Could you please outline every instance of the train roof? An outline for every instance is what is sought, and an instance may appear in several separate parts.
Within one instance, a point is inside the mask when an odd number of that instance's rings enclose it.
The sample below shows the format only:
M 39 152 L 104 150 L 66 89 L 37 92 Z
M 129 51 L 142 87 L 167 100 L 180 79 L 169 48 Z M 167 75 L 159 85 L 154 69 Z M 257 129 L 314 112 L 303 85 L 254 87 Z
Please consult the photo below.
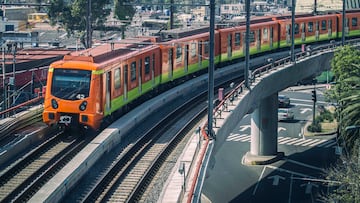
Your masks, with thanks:
M 32 48 L 30 49 L 20 49 L 16 50 L 15 58 L 13 52 L 10 50 L 6 50 L 4 55 L 5 63 L 6 68 L 8 73 L 8 71 L 9 67 L 13 66 L 13 64 L 14 58 L 15 60 L 15 67 L 17 71 L 22 70 L 27 70 L 41 67 L 50 65 L 51 63 L 60 59 L 65 55 L 66 55 L 72 52 L 71 50 L 55 48 L 54 49 Z
M 84 61 L 96 63 L 101 63 L 105 61 L 110 60 L 116 57 L 129 54 L 129 53 L 137 51 L 153 45 L 157 38 L 151 37 L 142 37 L 140 38 L 130 38 L 118 41 L 118 42 L 105 43 L 95 47 L 89 49 L 73 52 L 70 54 L 64 56 L 63 61 Z
M 204 26 L 200 27 L 191 27 L 179 28 L 168 30 L 166 30 L 162 31 L 162 40 L 164 41 L 168 40 L 184 38 L 190 36 L 204 33 L 209 32 L 209 26 Z

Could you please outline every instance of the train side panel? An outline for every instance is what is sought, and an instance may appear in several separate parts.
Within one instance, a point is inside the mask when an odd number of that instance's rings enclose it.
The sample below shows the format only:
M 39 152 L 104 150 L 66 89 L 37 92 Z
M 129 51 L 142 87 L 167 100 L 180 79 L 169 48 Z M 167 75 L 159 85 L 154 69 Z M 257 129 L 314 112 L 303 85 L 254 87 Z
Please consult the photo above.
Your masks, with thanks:
M 120 109 L 124 106 L 157 87 L 160 83 L 160 50 L 157 45 L 155 48 L 144 51 L 125 57 L 127 60 L 120 60 L 116 63 L 108 67 L 104 68 L 106 70 L 102 76 L 104 93 L 103 98 L 104 102 L 103 104 L 105 111 L 105 117 Z
M 209 33 L 205 33 L 199 34 L 193 36 L 172 40 L 171 42 L 161 46 L 162 58 L 162 69 L 161 73 L 162 75 L 161 80 L 162 84 L 188 75 L 203 69 L 208 68 L 209 64 L 209 54 L 210 50 Z M 215 58 L 214 63 L 219 63 L 219 33 L 215 31 L 215 35 L 214 52 Z
M 294 34 L 295 40 L 295 44 L 299 44 L 312 43 L 312 42 L 328 40 L 335 39 L 337 35 L 337 19 L 336 15 L 326 15 L 322 16 L 321 15 L 317 16 L 298 18 L 295 19 L 295 30 Z M 291 19 L 288 19 L 279 21 L 281 33 L 280 31 L 280 47 L 291 46 Z
M 236 26 L 238 27 L 226 28 L 220 30 L 220 54 L 221 52 L 220 58 L 221 62 L 225 62 L 238 59 L 245 56 L 245 42 L 246 26 Z M 272 50 L 278 48 L 278 26 L 279 26 L 277 22 L 268 22 L 266 23 L 260 23 L 254 24 L 250 26 L 250 33 L 249 37 L 250 43 L 249 47 L 250 54 L 254 54 Z

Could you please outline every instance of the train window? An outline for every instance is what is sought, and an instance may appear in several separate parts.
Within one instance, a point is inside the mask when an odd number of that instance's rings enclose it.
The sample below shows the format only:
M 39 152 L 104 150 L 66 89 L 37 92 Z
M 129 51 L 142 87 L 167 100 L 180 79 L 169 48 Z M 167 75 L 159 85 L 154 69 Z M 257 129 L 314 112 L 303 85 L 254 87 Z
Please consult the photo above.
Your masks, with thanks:
M 153 54 L 152 57 L 152 69 L 154 73 L 155 70 L 155 54 Z
M 286 26 L 286 34 L 289 35 L 291 34 L 291 26 L 292 25 L 288 24 Z
M 204 54 L 208 54 L 210 49 L 209 41 L 205 41 L 204 44 Z
M 54 69 L 52 81 L 51 92 L 53 95 L 59 98 L 69 100 L 77 100 L 88 97 L 90 92 L 91 72 L 86 70 L 64 69 Z M 76 94 L 73 93 L 76 92 Z
M 194 57 L 196 56 L 196 43 L 191 43 L 191 56 Z
M 263 30 L 263 38 L 264 40 L 268 40 L 268 30 L 269 29 L 265 28 Z
M 182 49 L 181 45 L 177 45 L 176 50 L 176 62 L 179 63 L 182 61 Z
M 319 31 L 319 25 L 320 27 L 318 20 L 315 24 L 316 28 L 316 31 Z
M 250 43 L 255 42 L 255 32 L 254 31 L 250 31 L 249 35 L 249 39 Z
M 313 32 L 313 28 L 314 30 L 313 26 L 313 22 L 308 22 L 308 32 Z
M 303 23 L 301 23 L 301 32 L 304 33 L 305 31 L 305 24 Z
M 150 72 L 150 57 L 145 57 L 145 74 L 149 74 Z
M 116 68 L 118 69 L 115 69 L 114 74 L 114 85 L 115 89 L 119 89 L 121 85 L 120 73 L 120 71 L 121 73 L 120 68 Z
M 321 23 L 321 30 L 326 30 L 327 29 L 326 24 L 327 24 L 326 20 L 322 20 Z
M 299 34 L 299 25 L 297 22 L 294 27 L 294 34 Z
M 131 81 L 137 80 L 136 79 L 136 62 L 132 62 L 131 65 L 131 74 L 130 72 L 131 76 Z
M 356 17 L 354 18 L 352 18 L 352 26 L 355 27 L 358 25 L 358 21 Z
M 235 33 L 235 46 L 240 46 L 241 39 L 240 35 L 241 37 L 240 33 Z

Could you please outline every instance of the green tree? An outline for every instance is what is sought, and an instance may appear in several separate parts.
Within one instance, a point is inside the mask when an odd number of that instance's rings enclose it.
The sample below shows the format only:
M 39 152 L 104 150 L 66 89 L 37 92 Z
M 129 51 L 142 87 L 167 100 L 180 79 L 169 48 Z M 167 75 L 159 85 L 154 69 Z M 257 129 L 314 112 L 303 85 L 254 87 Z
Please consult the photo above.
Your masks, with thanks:
M 343 158 L 339 164 L 331 168 L 326 171 L 326 178 L 329 182 L 329 188 L 335 189 L 328 195 L 323 197 L 324 202 L 340 202 L 351 203 L 360 202 L 360 175 L 359 177 L 360 170 L 360 166 L 359 162 L 355 159 L 347 159 Z
M 326 179 L 336 182 L 337 189 L 327 197 L 327 202 L 360 202 L 360 154 L 359 147 L 360 139 L 358 134 L 360 130 L 346 130 L 346 127 L 351 126 L 360 126 L 360 50 L 348 46 L 337 48 L 331 63 L 333 72 L 334 72 L 336 84 L 334 88 L 327 93 L 328 98 L 334 99 L 339 104 L 337 109 L 338 119 L 340 121 L 339 128 L 339 137 L 343 144 L 342 145 L 346 154 L 343 158 L 343 161 L 329 170 L 326 175 Z
M 88 0 L 76 0 L 72 1 L 58 0 L 51 0 L 48 13 L 50 19 L 50 23 L 53 25 L 57 24 L 58 25 L 66 30 L 69 36 L 74 35 L 75 32 L 80 33 L 80 38 L 85 47 L 89 47 L 86 43 L 86 29 Z M 91 0 L 91 27 L 102 27 L 106 21 L 107 16 L 110 14 L 111 10 L 109 7 L 111 0 Z
M 126 26 L 130 24 L 135 13 L 135 9 L 133 5 L 131 5 L 131 0 L 114 0 L 115 4 L 115 6 L 114 13 L 118 20 L 121 20 L 124 24 L 122 27 L 122 38 L 125 38 L 124 29 L 125 31 Z
M 341 135 L 344 135 L 345 141 L 347 140 L 349 144 L 353 143 L 353 139 L 347 139 L 351 137 L 346 137 L 345 130 L 346 126 L 355 125 L 359 123 L 360 117 L 359 118 L 360 113 L 359 104 L 359 95 L 360 59 L 360 51 L 356 48 L 348 46 L 340 47 L 335 51 L 333 60 L 331 62 L 331 67 L 334 74 L 336 84 L 331 90 L 326 93 L 326 95 L 329 100 L 336 101 L 339 105 L 337 109 L 338 121 L 340 121 L 339 128 Z

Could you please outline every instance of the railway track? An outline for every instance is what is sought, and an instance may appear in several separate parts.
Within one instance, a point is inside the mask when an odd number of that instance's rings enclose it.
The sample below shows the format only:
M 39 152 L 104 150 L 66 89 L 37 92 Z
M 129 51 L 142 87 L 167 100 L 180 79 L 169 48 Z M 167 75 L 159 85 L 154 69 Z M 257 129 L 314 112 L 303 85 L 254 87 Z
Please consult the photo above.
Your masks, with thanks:
M 96 183 L 94 187 L 87 193 L 81 201 L 86 202 L 136 202 L 141 199 L 142 195 L 146 190 L 148 185 L 168 156 L 178 145 L 194 125 L 203 117 L 206 112 L 205 103 L 200 99 L 194 99 L 182 107 L 177 109 L 171 113 L 168 117 L 164 118 L 142 136 L 136 143 L 128 145 L 122 152 L 119 158 Z M 203 105 L 199 105 L 202 101 Z
M 75 136 L 71 136 L 63 132 L 58 132 L 56 134 L 23 157 L 1 174 L 0 181 L 0 202 L 26 202 L 37 190 L 69 161 L 87 144 L 87 140 Z

